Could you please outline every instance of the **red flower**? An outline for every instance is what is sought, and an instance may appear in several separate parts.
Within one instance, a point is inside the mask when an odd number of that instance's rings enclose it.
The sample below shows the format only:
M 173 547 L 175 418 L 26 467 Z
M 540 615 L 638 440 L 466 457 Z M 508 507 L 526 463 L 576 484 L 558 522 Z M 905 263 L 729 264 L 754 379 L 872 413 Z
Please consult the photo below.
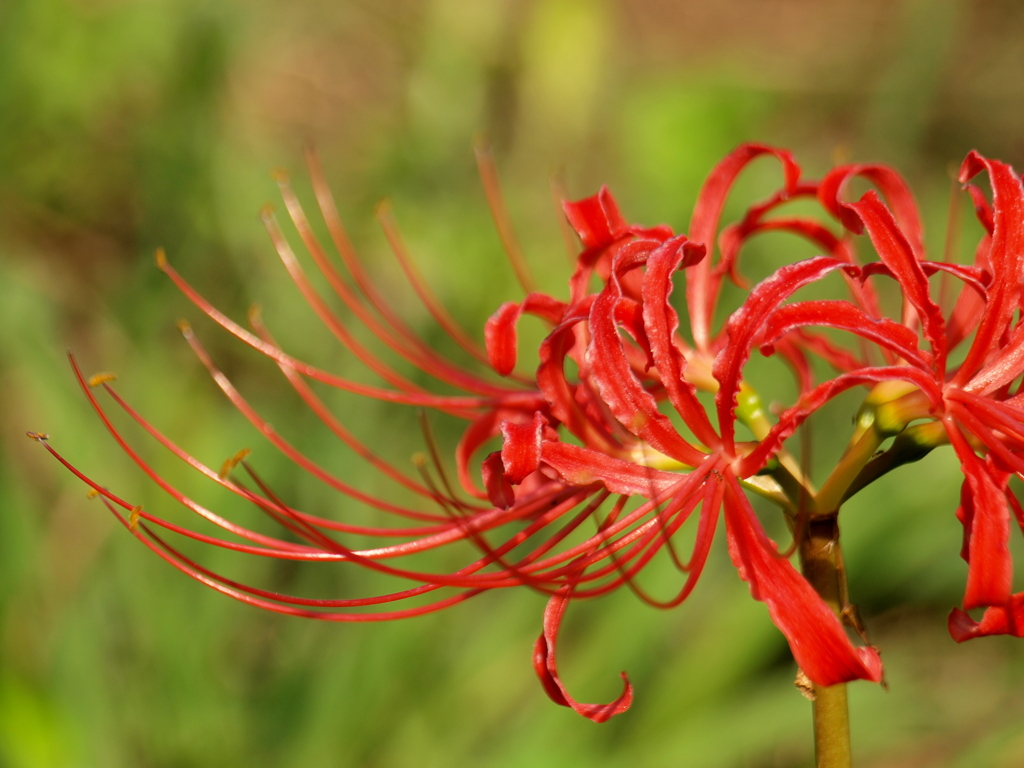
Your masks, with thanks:
M 550 409 L 528 429 L 508 427 L 502 452 L 488 459 L 492 476 L 501 470 L 504 484 L 492 479 L 496 505 L 516 498 L 511 487 L 539 472 L 550 475 L 552 469 L 568 487 L 598 484 L 621 499 L 636 495 L 666 506 L 652 522 L 658 525 L 634 547 L 627 529 L 643 520 L 639 515 L 603 523 L 619 570 L 619 577 L 595 591 L 580 586 L 609 572 L 604 548 L 577 560 L 578 579 L 552 597 L 537 655 L 537 668 L 554 700 L 586 712 L 569 698 L 555 673 L 552 647 L 568 598 L 595 595 L 630 579 L 700 505 L 695 548 L 687 564 L 688 576 L 675 597 L 658 605 L 666 607 L 680 604 L 694 587 L 710 547 L 720 509 L 724 509 L 729 550 L 736 567 L 786 637 L 801 669 L 819 686 L 859 678 L 880 680 L 881 664 L 873 648 L 854 649 L 837 618 L 764 533 L 742 488 L 745 483 L 763 492 L 750 480 L 778 448 L 762 451 L 735 441 L 738 396 L 751 397 L 740 373 L 771 311 L 787 296 L 826 272 L 851 265 L 827 258 L 786 266 L 758 286 L 717 335 L 710 326 L 723 276 L 734 269 L 736 252 L 731 247 L 717 263 L 705 257 L 705 247 L 661 228 L 645 230 L 625 225 L 606 189 L 593 198 L 566 205 L 566 212 L 586 247 L 573 277 L 570 303 L 553 311 L 549 298 L 531 294 L 523 303 L 503 305 L 488 324 L 488 347 L 495 369 L 507 373 L 515 367 L 515 322 L 526 312 L 557 323 L 541 347 L 537 381 Z M 750 214 L 747 221 L 795 196 L 814 193 L 799 182 L 799 169 L 786 152 L 747 145 L 729 156 L 713 172 L 699 198 L 691 230 L 712 243 L 731 182 L 752 158 L 769 152 L 784 163 L 787 187 Z M 694 342 L 688 346 L 679 332 L 680 320 L 670 301 L 675 272 L 686 272 L 688 313 Z M 746 399 L 742 413 L 751 429 L 783 439 L 784 428 L 770 432 L 766 416 Z M 697 398 L 697 386 L 716 392 L 717 429 Z M 797 343 L 791 343 L 791 359 L 804 382 L 808 371 Z M 799 405 L 783 417 L 791 432 L 809 410 Z M 584 291 L 595 272 L 605 283 L 597 294 Z M 673 409 L 690 436 L 683 435 L 661 406 Z M 808 334 L 800 342 L 830 350 L 828 343 Z M 571 359 L 578 372 L 575 382 L 565 372 L 565 359 Z M 807 237 L 801 221 L 784 227 Z M 561 428 L 583 445 L 561 441 Z M 646 503 L 639 509 L 648 515 L 655 508 Z
M 273 360 L 301 399 L 340 439 L 391 480 L 424 498 L 426 512 L 367 494 L 325 471 L 278 435 L 217 367 L 189 326 L 183 335 L 229 399 L 274 446 L 305 471 L 398 522 L 375 527 L 334 521 L 291 507 L 264 484 L 240 455 L 218 472 L 184 451 L 130 407 L 103 376 L 88 382 L 71 361 L 89 400 L 119 445 L 172 499 L 224 530 L 223 538 L 180 527 L 114 494 L 48 449 L 89 485 L 138 539 L 185 574 L 239 601 L 282 613 L 339 621 L 385 620 L 431 612 L 489 590 L 525 585 L 551 595 L 533 660 L 549 696 L 594 721 L 605 720 L 630 706 L 631 685 L 610 705 L 574 702 L 556 674 L 555 643 L 568 602 L 629 585 L 647 602 L 667 608 L 686 599 L 703 569 L 722 509 L 730 557 L 755 598 L 764 602 L 804 672 L 820 686 L 860 678 L 880 680 L 881 662 L 872 648 L 853 648 L 839 620 L 765 533 L 745 494 L 750 489 L 792 508 L 783 490 L 757 475 L 824 394 L 812 389 L 804 349 L 856 368 L 852 355 L 807 331 L 776 332 L 772 340 L 791 363 L 808 395 L 773 426 L 741 375 L 750 353 L 786 296 L 833 270 L 856 274 L 839 240 L 804 220 L 766 221 L 763 215 L 791 199 L 815 194 L 787 152 L 754 145 L 738 149 L 714 169 L 699 198 L 688 239 L 667 229 L 626 225 L 608 191 L 564 208 L 583 245 L 565 302 L 537 293 L 500 308 L 486 325 L 484 352 L 449 317 L 414 270 L 392 225 L 385 227 L 392 246 L 427 308 L 454 341 L 507 377 L 516 365 L 516 323 L 523 313 L 539 316 L 552 327 L 540 347 L 537 374 L 499 383 L 447 361 L 414 335 L 369 280 L 344 233 L 323 179 L 314 167 L 313 179 L 322 212 L 354 287 L 329 259 L 285 179 L 280 182 L 287 207 L 304 245 L 337 297 L 384 346 L 460 395 L 433 395 L 397 372 L 353 336 L 312 284 L 270 214 L 264 216 L 277 252 L 305 299 L 344 346 L 389 386 L 369 386 L 326 372 L 284 352 L 255 313 L 249 331 L 221 314 L 158 255 L 158 264 L 201 311 L 233 335 Z M 467 422 L 456 453 L 460 492 L 426 473 L 422 482 L 407 477 L 358 441 L 316 395 L 308 379 L 366 397 L 444 412 Z M 410 581 L 410 588 L 374 597 L 325 600 L 280 594 L 241 584 L 200 564 L 171 541 L 167 533 L 244 553 L 282 559 L 353 564 Z M 90 388 L 100 385 L 151 436 L 213 482 L 256 505 L 302 541 L 269 536 L 230 521 L 192 500 L 157 473 L 116 429 Z M 750 235 L 773 227 L 821 242 L 834 255 L 784 267 L 753 290 L 748 300 L 716 334 L 712 327 L 722 280 L 735 272 L 738 247 Z M 784 164 L 785 187 L 723 234 L 720 258 L 710 255 L 727 193 L 740 170 L 761 154 L 772 154 Z M 658 602 L 636 587 L 634 576 L 663 548 L 686 575 L 675 597 Z M 398 558 L 468 539 L 481 553 L 454 572 L 438 573 L 398 566 Z M 684 342 L 670 298 L 675 273 L 686 274 L 686 302 L 693 343 Z M 685 563 L 675 551 L 672 537 L 698 508 L 696 543 Z M 737 417 L 764 441 L 758 445 L 736 441 Z M 715 393 L 714 420 L 698 399 L 698 388 Z M 378 538 L 381 545 L 357 549 L 345 542 L 353 536 Z M 496 437 L 502 448 L 485 457 L 478 477 L 476 456 Z M 589 517 L 598 524 L 595 535 L 579 535 Z M 249 474 L 254 488 L 234 476 L 238 464 Z M 861 380 L 885 377 L 858 369 Z
M 1024 529 L 1024 513 L 1007 483 L 1012 475 L 1024 476 L 1024 389 L 1014 384 L 1024 372 L 1024 327 L 1017 317 L 1022 308 L 1020 288 L 1024 274 L 1024 185 L 1009 165 L 970 152 L 960 169 L 960 179 L 972 196 L 985 233 L 976 250 L 976 264 L 969 266 L 925 260 L 920 221 L 908 188 L 892 170 L 879 166 L 844 166 L 831 171 L 818 186 L 818 199 L 851 233 L 867 233 L 881 261 L 865 266 L 860 280 L 879 274 L 897 280 L 905 301 L 900 323 L 882 318 L 869 283 L 863 281 L 857 303 L 834 301 L 799 302 L 774 310 L 760 342 L 768 352 L 776 338 L 811 325 L 828 326 L 853 333 L 879 348 L 889 365 L 854 368 L 818 388 L 821 401 L 855 384 L 893 380 L 906 382 L 883 404 L 891 435 L 900 432 L 911 422 L 918 422 L 897 440 L 892 449 L 868 465 L 856 487 L 946 441 L 952 444 L 965 476 L 958 515 L 964 526 L 963 557 L 969 565 L 963 608 L 952 611 L 948 625 L 957 641 L 1003 632 L 1024 637 L 1024 594 L 1011 595 L 1012 565 L 1009 549 L 1011 517 Z M 927 278 L 940 270 L 959 279 L 965 284 L 952 310 L 944 314 Z M 860 175 L 875 183 L 889 204 L 871 190 L 854 203 L 841 198 L 847 182 Z M 968 181 L 987 170 L 992 190 L 992 204 Z M 970 339 L 960 365 L 950 366 L 952 352 Z M 988 608 L 980 622 L 973 621 L 965 610 Z M 921 349 L 919 331 L 926 345 Z

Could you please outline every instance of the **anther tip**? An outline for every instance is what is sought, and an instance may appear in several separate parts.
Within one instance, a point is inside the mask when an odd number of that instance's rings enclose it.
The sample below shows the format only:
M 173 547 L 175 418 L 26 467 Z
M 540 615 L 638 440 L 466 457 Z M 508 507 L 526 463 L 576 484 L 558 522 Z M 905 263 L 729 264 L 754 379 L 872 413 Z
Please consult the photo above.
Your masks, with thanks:
M 243 448 L 233 456 L 225 460 L 218 474 L 219 480 L 226 480 L 231 471 L 240 463 L 242 463 L 251 453 L 251 449 L 247 448 Z
M 260 219 L 266 223 L 274 219 L 274 205 L 268 202 L 263 204 L 260 208 L 259 213 Z
M 49 439 L 49 435 L 45 433 L 38 432 L 32 431 L 27 431 L 26 434 L 27 437 L 38 442 L 44 442 Z
M 91 500 L 96 498 L 101 495 L 99 491 L 94 488 L 90 488 L 86 494 L 86 498 Z
M 255 303 L 250 306 L 248 313 L 248 318 L 251 324 L 257 324 L 260 322 L 262 315 L 262 309 L 261 304 Z
M 290 183 L 290 178 L 288 172 L 282 168 L 276 168 L 271 173 L 271 178 L 280 185 L 286 185 Z
M 833 147 L 832 156 L 833 165 L 844 165 L 850 162 L 851 154 L 851 149 L 849 144 L 845 142 L 839 142 Z
M 90 388 L 93 388 L 105 383 L 116 380 L 116 375 L 108 372 L 103 372 L 90 377 L 87 382 Z
M 167 258 L 165 250 L 161 247 L 156 249 L 154 257 L 157 268 L 161 270 L 165 270 L 167 266 Z
M 177 326 L 179 330 L 184 336 L 189 337 L 192 335 L 192 329 L 190 323 L 186 320 L 180 318 L 177 322 Z
M 412 457 L 412 462 L 416 467 L 421 469 L 427 466 L 429 462 L 425 453 L 421 452 L 415 452 Z
M 129 519 L 129 528 L 132 533 L 136 533 L 138 528 L 140 516 L 142 510 L 142 506 L 134 506 L 130 512 Z

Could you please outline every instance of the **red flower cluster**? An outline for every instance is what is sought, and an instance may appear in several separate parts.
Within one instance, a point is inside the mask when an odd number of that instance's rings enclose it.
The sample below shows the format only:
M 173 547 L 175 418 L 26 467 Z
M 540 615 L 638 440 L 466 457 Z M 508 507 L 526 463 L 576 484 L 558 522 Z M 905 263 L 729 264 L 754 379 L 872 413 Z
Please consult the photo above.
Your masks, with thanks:
M 925 260 L 918 214 L 906 187 L 890 170 L 876 166 L 837 167 L 820 183 L 819 200 L 852 233 L 867 233 L 880 261 L 867 265 L 861 275 L 882 274 L 897 280 L 905 301 L 900 325 L 879 318 L 875 303 L 801 302 L 779 309 L 766 332 L 766 342 L 790 326 L 823 325 L 850 331 L 888 351 L 890 364 L 874 373 L 877 378 L 907 382 L 907 386 L 888 405 L 896 419 L 895 431 L 916 420 L 877 465 L 887 472 L 908 452 L 912 458 L 944 441 L 952 445 L 965 473 L 958 516 L 964 527 L 963 557 L 969 565 L 963 608 L 954 610 L 949 619 L 950 634 L 959 641 L 983 635 L 1006 633 L 1024 637 L 1024 594 L 1011 594 L 1012 570 L 1009 548 L 1011 517 L 1024 529 L 1024 510 L 1007 485 L 1012 475 L 1024 476 L 1024 412 L 1020 379 L 1024 369 L 1024 326 L 1020 322 L 1024 273 L 1024 184 L 1010 166 L 971 152 L 961 166 L 959 177 L 972 198 L 984 231 L 972 266 Z M 959 279 L 965 284 L 947 318 L 933 294 L 928 277 L 939 270 Z M 840 199 L 846 182 L 858 174 L 870 178 L 888 198 L 891 208 L 873 191 L 854 203 Z M 987 171 L 992 191 L 991 203 L 970 180 Z M 839 375 L 830 386 L 844 386 L 851 377 L 858 383 L 863 369 Z M 980 624 L 973 621 L 964 610 L 987 607 Z M 952 366 L 950 357 L 969 340 L 961 363 Z
M 1024 475 L 1024 431 L 1018 380 L 1024 368 L 1024 332 L 1018 321 L 1024 235 L 1024 188 L 1010 167 L 971 153 L 962 169 L 963 182 L 987 169 L 993 190 L 992 202 L 969 186 L 985 232 L 973 267 L 925 260 L 917 210 L 907 187 L 892 170 L 879 166 L 843 166 L 810 183 L 787 151 L 749 144 L 734 151 L 713 170 L 700 194 L 687 235 L 627 224 L 608 191 L 563 207 L 582 244 L 565 301 L 538 292 L 499 308 L 486 324 L 484 350 L 454 323 L 419 278 L 392 226 L 388 238 L 427 308 L 455 342 L 507 379 L 503 382 L 459 367 L 418 339 L 374 287 L 348 241 L 323 178 L 314 167 L 314 190 L 348 277 L 329 258 L 285 179 L 281 185 L 288 211 L 310 256 L 339 301 L 389 350 L 439 381 L 463 391 L 457 396 L 431 394 L 396 371 L 352 334 L 312 283 L 270 214 L 264 216 L 278 254 L 305 298 L 337 340 L 389 386 L 371 387 L 324 371 L 283 352 L 256 314 L 247 330 L 219 312 L 159 256 L 161 267 L 205 315 L 276 363 L 298 395 L 335 435 L 387 478 L 424 498 L 425 509 L 409 508 L 369 495 L 321 468 L 278 435 L 232 385 L 187 326 L 183 334 L 231 402 L 290 460 L 343 493 L 399 521 L 372 528 L 331 520 L 291 507 L 263 484 L 240 455 L 218 472 L 186 453 L 123 401 L 104 377 L 89 382 L 74 368 L 90 401 L 122 449 L 176 501 L 225 530 L 224 538 L 189 531 L 122 499 L 57 457 L 92 487 L 133 535 L 181 571 L 231 597 L 272 611 L 339 621 L 387 620 L 434 611 L 488 590 L 524 585 L 551 595 L 533 659 L 550 698 L 598 722 L 626 710 L 633 696 L 630 683 L 611 704 L 580 704 L 564 689 L 555 666 L 556 635 L 569 602 L 627 586 L 658 607 L 678 606 L 696 586 L 722 515 L 730 558 L 788 642 L 799 667 L 817 686 L 881 677 L 881 662 L 874 648 L 853 646 L 840 619 L 765 533 L 746 494 L 750 490 L 779 504 L 798 540 L 809 519 L 834 519 L 840 502 L 872 479 L 943 442 L 952 443 L 966 474 L 960 509 L 969 574 L 963 609 L 988 607 L 980 623 L 955 610 L 949 626 L 957 640 L 997 632 L 1024 634 L 1024 595 L 1011 595 L 1008 540 L 1011 514 L 1024 526 L 1024 513 L 1007 485 L 1012 474 Z M 468 422 L 456 451 L 460 490 L 443 480 L 409 478 L 358 441 L 319 399 L 309 380 L 372 398 L 444 412 Z M 321 600 L 278 594 L 235 582 L 199 564 L 170 541 L 166 532 L 235 551 L 290 560 L 349 563 L 411 581 L 408 589 L 373 597 Z M 151 436 L 207 477 L 272 516 L 302 543 L 252 531 L 203 507 L 159 476 L 121 436 L 90 389 L 100 384 Z M 812 488 L 783 444 L 814 411 L 841 391 L 862 386 L 871 388 L 849 451 L 820 491 Z M 714 322 L 724 279 L 741 283 L 737 261 L 743 245 L 757 234 L 782 231 L 804 238 L 825 254 L 784 266 L 757 285 L 717 331 Z M 798 376 L 800 399 L 773 419 L 743 375 L 752 349 L 779 352 Z M 732 183 L 749 163 L 766 154 L 782 163 L 783 187 L 720 232 L 720 220 Z M 426 572 L 393 565 L 396 559 L 459 541 L 471 541 L 480 554 L 455 572 Z M 686 576 L 672 599 L 656 601 L 636 585 L 635 576 L 662 549 Z M 527 313 L 548 324 L 534 376 L 516 375 L 518 320 Z M 835 272 L 844 277 L 850 298 L 788 302 L 794 292 Z M 932 295 L 929 276 L 941 270 L 966 285 L 947 318 Z M 897 280 L 905 301 L 899 321 L 886 318 L 872 283 L 878 278 Z M 816 201 L 839 222 L 840 234 L 816 219 L 782 212 L 793 200 Z M 854 254 L 853 235 L 866 231 L 879 259 L 860 266 Z M 848 182 L 859 175 L 877 187 L 854 203 L 842 199 Z M 672 538 L 693 517 L 695 545 L 681 559 Z M 685 331 L 671 299 L 674 278 L 685 279 Z M 834 378 L 816 382 L 808 356 L 816 355 L 838 370 Z M 812 326 L 838 329 L 859 338 L 847 347 Z M 374 548 L 356 550 L 344 542 L 352 536 L 381 538 Z M 950 354 L 973 333 L 963 363 L 951 367 Z M 737 440 L 738 423 L 754 435 L 754 442 Z M 256 489 L 233 476 L 241 463 Z M 884 439 L 897 434 L 891 449 L 875 456 Z M 591 518 L 597 532 L 582 533 Z

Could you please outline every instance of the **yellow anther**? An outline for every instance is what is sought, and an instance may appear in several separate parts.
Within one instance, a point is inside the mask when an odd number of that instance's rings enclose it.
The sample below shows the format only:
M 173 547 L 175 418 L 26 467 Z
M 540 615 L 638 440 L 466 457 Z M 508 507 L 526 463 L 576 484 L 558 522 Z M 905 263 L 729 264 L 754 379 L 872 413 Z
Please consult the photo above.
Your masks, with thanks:
M 412 457 L 412 462 L 416 467 L 421 469 L 427 466 L 429 462 L 425 453 L 421 452 L 415 452 Z
M 259 214 L 261 220 L 266 222 L 274 219 L 275 207 L 270 203 L 265 203 L 260 207 Z
M 257 303 L 250 306 L 247 315 L 250 323 L 255 325 L 260 323 L 262 312 L 262 308 L 260 304 Z
M 129 528 L 133 533 L 137 532 L 140 517 L 142 510 L 142 506 L 136 506 L 130 511 L 129 520 Z
M 186 320 L 180 318 L 177 322 L 177 326 L 180 332 L 187 337 L 192 335 L 192 331 L 190 323 Z
M 224 461 L 218 475 L 221 480 L 225 479 L 235 467 L 251 454 L 251 450 L 247 448 L 243 448 L 231 457 Z
M 291 181 L 288 172 L 281 168 L 279 168 L 272 171 L 271 176 L 274 181 L 279 184 L 287 184 Z
M 95 499 L 101 495 L 98 490 L 94 488 L 90 488 L 86 495 L 87 499 Z
M 88 379 L 88 383 L 89 387 L 96 387 L 107 382 L 116 380 L 116 374 L 105 372 L 94 375 Z
M 41 442 L 48 440 L 49 435 L 45 433 L 31 431 L 27 431 L 26 436 L 36 441 Z
M 164 270 L 167 266 L 167 259 L 166 254 L 163 248 L 157 248 L 155 252 L 155 261 L 156 265 L 159 269 Z

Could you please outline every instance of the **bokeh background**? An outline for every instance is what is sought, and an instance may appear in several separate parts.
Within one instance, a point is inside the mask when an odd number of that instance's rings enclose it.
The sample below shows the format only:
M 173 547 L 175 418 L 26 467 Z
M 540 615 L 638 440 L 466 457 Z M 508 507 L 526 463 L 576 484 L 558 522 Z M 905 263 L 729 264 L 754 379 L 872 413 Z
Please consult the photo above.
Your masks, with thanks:
M 55 766 L 810 766 L 810 708 L 792 686 L 794 669 L 782 638 L 736 576 L 721 543 L 688 604 L 669 613 L 648 609 L 627 593 L 573 606 L 559 651 L 564 677 L 581 700 L 607 700 L 618 692 L 618 670 L 628 669 L 638 693 L 631 712 L 599 727 L 547 701 L 529 665 L 545 599 L 524 589 L 483 596 L 449 611 L 403 623 L 339 626 L 266 614 L 210 592 L 165 565 L 125 534 L 85 489 L 24 435 L 26 428 L 50 433 L 54 445 L 120 494 L 171 517 L 178 513 L 115 447 L 76 387 L 64 355 L 71 348 L 88 372 L 115 371 L 123 394 L 169 435 L 214 467 L 245 445 L 274 490 L 300 507 L 347 519 L 363 514 L 277 456 L 224 400 L 178 335 L 174 320 L 187 316 L 221 364 L 285 435 L 332 470 L 371 491 L 390 492 L 289 396 L 276 369 L 204 320 L 153 265 L 152 252 L 161 245 L 181 272 L 237 318 L 256 300 L 287 347 L 333 371 L 361 375 L 306 308 L 275 257 L 256 212 L 278 196 L 270 171 L 286 168 L 312 208 L 301 147 L 315 141 L 353 239 L 377 280 L 427 339 L 444 342 L 401 278 L 374 219 L 374 205 L 387 195 L 419 264 L 450 312 L 476 334 L 497 303 L 517 295 L 477 179 L 472 150 L 474 135 L 488 135 L 522 245 L 544 288 L 558 292 L 569 270 L 549 185 L 557 177 L 575 198 L 609 183 L 631 220 L 685 229 L 698 185 L 716 160 L 742 140 L 790 146 L 813 177 L 837 159 L 891 162 L 909 178 L 925 211 L 930 248 L 942 249 L 952 168 L 970 147 L 1024 166 L 1024 11 L 1013 2 L 571 0 L 403 1 L 2 0 L 0 15 L 0 767 Z M 863 766 L 1015 766 L 1024 763 L 1024 654 L 1019 641 L 998 638 L 957 647 L 946 635 L 945 616 L 961 595 L 956 465 L 944 452 L 865 490 L 843 513 L 850 587 L 887 664 L 889 691 L 863 683 L 851 688 L 855 751 Z M 214 551 L 205 560 L 268 587 L 334 595 L 362 595 L 375 588 L 365 573 L 230 560 Z M 331 402 L 345 422 L 404 467 L 423 441 L 415 413 L 339 398 Z M 253 512 L 217 496 L 154 445 L 139 439 L 145 457 L 199 498 L 257 526 Z M 768 163 L 752 172 L 749 190 L 778 180 Z M 827 424 L 813 439 L 824 455 L 834 448 Z M 455 434 L 443 421 L 436 428 L 443 444 Z

